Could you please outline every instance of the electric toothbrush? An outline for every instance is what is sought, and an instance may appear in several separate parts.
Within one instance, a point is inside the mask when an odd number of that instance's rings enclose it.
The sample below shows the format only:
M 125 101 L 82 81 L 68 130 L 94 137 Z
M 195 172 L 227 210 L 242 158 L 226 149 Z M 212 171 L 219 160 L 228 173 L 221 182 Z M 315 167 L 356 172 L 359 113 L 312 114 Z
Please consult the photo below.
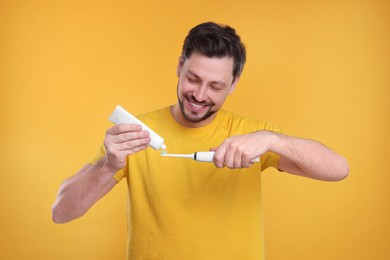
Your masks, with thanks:
M 197 152 L 190 154 L 169 154 L 164 152 L 163 151 L 161 155 L 165 157 L 169 157 L 184 158 L 192 159 L 196 161 L 205 162 L 213 162 L 213 157 L 214 159 L 215 152 L 211 151 L 207 151 L 209 152 Z M 252 162 L 260 162 L 260 158 L 256 158 L 251 161 Z

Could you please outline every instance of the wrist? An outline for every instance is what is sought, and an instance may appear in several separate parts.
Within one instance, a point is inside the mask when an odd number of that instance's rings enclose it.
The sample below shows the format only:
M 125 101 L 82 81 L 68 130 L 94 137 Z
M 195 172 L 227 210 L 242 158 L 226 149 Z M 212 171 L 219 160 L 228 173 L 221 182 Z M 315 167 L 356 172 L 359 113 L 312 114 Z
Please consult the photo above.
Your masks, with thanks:
M 268 142 L 269 147 L 268 151 L 274 152 L 275 153 L 280 154 L 283 149 L 283 148 L 285 141 L 285 136 L 282 135 L 282 134 L 274 132 L 268 132 L 270 133 L 269 138 L 269 144 Z
M 106 159 L 106 157 L 102 157 L 95 165 L 97 174 L 98 172 L 100 176 L 106 176 L 113 177 L 120 169 L 115 168 L 112 164 L 108 163 L 108 162 Z

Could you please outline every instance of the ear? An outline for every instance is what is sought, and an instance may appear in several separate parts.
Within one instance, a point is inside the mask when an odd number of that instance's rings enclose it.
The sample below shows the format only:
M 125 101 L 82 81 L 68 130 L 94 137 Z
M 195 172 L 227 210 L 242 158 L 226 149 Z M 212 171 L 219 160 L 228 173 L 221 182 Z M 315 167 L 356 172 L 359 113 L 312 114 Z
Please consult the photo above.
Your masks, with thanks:
M 178 62 L 177 69 L 176 73 L 179 78 L 180 74 L 182 67 L 184 63 L 184 58 L 181 56 L 180 55 Z
M 237 76 L 236 76 L 234 80 L 233 81 L 233 82 L 230 87 L 228 93 L 228 95 L 232 94 L 235 89 L 238 82 L 240 78 L 240 75 L 239 75 Z

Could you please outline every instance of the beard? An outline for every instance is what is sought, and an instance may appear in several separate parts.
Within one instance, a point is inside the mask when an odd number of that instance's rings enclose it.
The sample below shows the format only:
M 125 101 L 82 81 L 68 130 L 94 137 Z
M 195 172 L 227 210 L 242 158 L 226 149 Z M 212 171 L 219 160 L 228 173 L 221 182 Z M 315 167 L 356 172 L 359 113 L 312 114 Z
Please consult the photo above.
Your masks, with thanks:
M 209 118 L 219 110 L 212 110 L 213 106 L 214 108 L 214 104 L 215 103 L 206 101 L 200 102 L 196 101 L 195 97 L 193 95 L 189 94 L 184 94 L 183 100 L 180 100 L 178 93 L 178 100 L 183 117 L 188 121 L 192 123 L 198 123 L 203 121 Z M 192 102 L 206 106 L 207 106 L 208 110 L 204 112 L 201 113 L 196 111 L 187 111 L 185 107 L 184 103 L 185 99 L 188 102 Z

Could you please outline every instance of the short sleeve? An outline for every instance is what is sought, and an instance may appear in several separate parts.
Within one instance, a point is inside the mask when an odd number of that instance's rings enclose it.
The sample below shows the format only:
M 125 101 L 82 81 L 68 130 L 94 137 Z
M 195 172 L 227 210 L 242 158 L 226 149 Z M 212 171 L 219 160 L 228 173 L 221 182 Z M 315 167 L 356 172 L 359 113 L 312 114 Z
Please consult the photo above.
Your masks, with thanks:
M 279 159 L 280 161 L 280 155 L 276 153 L 272 152 L 267 152 L 261 156 L 261 171 L 262 171 L 270 167 L 272 167 L 278 169 Z M 282 134 L 282 130 L 274 126 L 274 124 L 270 123 L 266 123 L 265 127 L 265 131 L 266 130 Z
M 278 168 L 279 158 L 280 160 L 280 155 L 277 154 L 272 152 L 267 152 L 261 156 L 261 171 L 262 171 L 270 167 L 276 168 L 276 169 Z

